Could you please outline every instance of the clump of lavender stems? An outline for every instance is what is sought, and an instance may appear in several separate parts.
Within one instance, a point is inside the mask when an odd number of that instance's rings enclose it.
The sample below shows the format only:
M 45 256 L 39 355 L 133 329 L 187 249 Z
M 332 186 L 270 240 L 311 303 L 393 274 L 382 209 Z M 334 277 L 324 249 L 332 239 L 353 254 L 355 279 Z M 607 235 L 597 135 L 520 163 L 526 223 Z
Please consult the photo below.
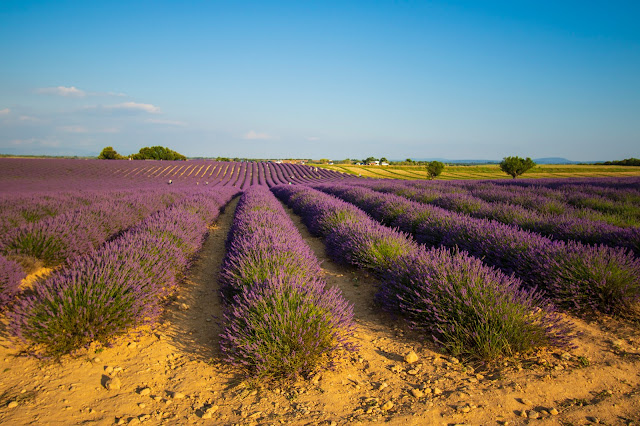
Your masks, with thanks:
M 231 364 L 244 369 L 250 374 L 260 378 L 289 379 L 307 375 L 320 367 L 329 366 L 347 351 L 353 351 L 356 347 L 348 339 L 353 332 L 352 309 L 336 288 L 327 288 L 318 260 L 304 241 L 278 201 L 266 188 L 256 186 L 246 190 L 237 207 L 227 244 L 228 248 L 221 272 L 222 293 L 225 301 L 224 328 L 221 338 L 221 346 L 226 358 Z

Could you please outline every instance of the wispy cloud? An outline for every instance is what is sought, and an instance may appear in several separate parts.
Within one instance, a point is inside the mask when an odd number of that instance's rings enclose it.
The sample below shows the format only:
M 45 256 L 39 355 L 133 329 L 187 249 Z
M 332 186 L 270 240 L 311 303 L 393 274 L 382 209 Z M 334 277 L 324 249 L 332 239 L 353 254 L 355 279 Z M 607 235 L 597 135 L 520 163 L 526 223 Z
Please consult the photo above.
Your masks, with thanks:
M 88 133 L 88 129 L 86 127 L 82 126 L 74 125 L 70 125 L 72 126 L 62 126 L 58 127 L 58 130 L 68 133 Z
M 5 116 L 10 114 L 10 110 L 9 108 L 5 108 L 1 110 L 0 111 L 0 116 Z
M 243 134 L 243 139 L 250 140 L 267 140 L 272 139 L 272 137 L 266 133 L 259 133 L 252 130 L 253 131 L 250 131 L 244 135 Z
M 150 118 L 151 119 L 147 119 L 144 121 L 148 123 L 157 124 L 175 126 L 185 126 L 188 124 L 186 123 L 181 121 L 160 119 Z
M 87 96 L 87 92 L 83 90 L 79 89 L 74 86 L 69 87 L 61 86 L 56 87 L 40 88 L 36 90 L 37 93 L 42 94 L 61 96 L 68 97 L 83 97 Z
M 120 133 L 121 130 L 118 128 L 113 127 L 109 128 L 104 128 L 99 131 L 99 133 L 106 133 L 110 134 L 115 133 Z
M 36 117 L 26 115 L 22 115 L 18 118 L 20 122 L 37 123 L 42 123 L 44 120 L 41 119 Z
M 114 92 L 92 92 L 89 94 L 96 96 L 109 96 L 120 97 L 124 97 L 128 96 L 124 93 Z
M 36 93 L 50 95 L 69 97 L 83 98 L 89 96 L 121 97 L 128 96 L 123 93 L 110 91 L 108 92 L 100 92 L 86 91 L 73 86 L 68 87 L 64 86 L 58 86 L 56 87 L 52 87 L 42 88 L 36 89 Z
M 140 111 L 150 113 L 157 114 L 161 112 L 159 107 L 150 104 L 131 102 L 125 102 L 118 104 L 105 106 L 105 108 L 110 109 L 125 110 L 136 111 Z
M 309 141 L 316 141 L 320 140 L 320 137 L 310 136 L 312 137 L 307 137 L 306 140 Z

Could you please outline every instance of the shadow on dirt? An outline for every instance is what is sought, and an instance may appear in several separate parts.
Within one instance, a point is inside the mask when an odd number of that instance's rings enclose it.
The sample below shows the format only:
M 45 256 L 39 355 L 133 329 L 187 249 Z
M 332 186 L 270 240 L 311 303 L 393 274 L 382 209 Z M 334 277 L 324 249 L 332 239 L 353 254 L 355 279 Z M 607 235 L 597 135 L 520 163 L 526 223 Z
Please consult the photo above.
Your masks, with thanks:
M 220 215 L 215 226 L 210 229 L 209 234 L 198 257 L 194 263 L 187 278 L 182 284 L 173 301 L 168 308 L 163 319 L 168 326 L 166 330 L 166 336 L 176 348 L 193 355 L 197 359 L 207 362 L 222 362 L 222 355 L 219 345 L 219 336 L 222 331 L 222 304 L 219 293 L 218 275 L 225 253 L 225 242 L 233 217 L 236 205 L 239 199 L 238 196 L 228 204 Z

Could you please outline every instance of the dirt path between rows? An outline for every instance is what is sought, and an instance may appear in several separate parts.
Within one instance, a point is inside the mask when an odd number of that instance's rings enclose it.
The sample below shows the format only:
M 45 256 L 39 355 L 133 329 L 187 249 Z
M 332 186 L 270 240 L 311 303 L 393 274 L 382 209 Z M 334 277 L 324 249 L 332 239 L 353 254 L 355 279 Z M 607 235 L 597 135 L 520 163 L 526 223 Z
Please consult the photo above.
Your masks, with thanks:
M 338 286 L 353 305 L 357 329 L 354 338 L 361 349 L 333 370 L 328 370 L 293 385 L 258 386 L 224 363 L 218 344 L 222 318 L 217 279 L 225 249 L 224 245 L 237 199 L 228 206 L 209 235 L 195 264 L 157 327 L 124 337 L 111 348 L 92 349 L 75 358 L 67 357 L 59 363 L 44 363 L 22 355 L 4 336 L 0 337 L 0 423 L 10 425 L 148 424 L 277 425 L 328 425 L 386 423 L 393 425 L 465 424 L 476 425 L 505 424 L 623 424 L 640 423 L 640 332 L 636 324 L 605 318 L 589 323 L 575 319 L 577 329 L 583 333 L 573 351 L 546 351 L 503 361 L 498 368 L 469 363 L 439 353 L 429 339 L 406 326 L 403 321 L 384 312 L 374 302 L 377 280 L 368 274 L 333 262 L 326 257 L 322 241 L 310 235 L 298 217 L 287 210 L 304 238 L 322 262 L 329 286 Z M 419 359 L 410 364 L 403 359 L 412 350 Z M 115 377 L 121 384 L 108 390 L 105 385 Z

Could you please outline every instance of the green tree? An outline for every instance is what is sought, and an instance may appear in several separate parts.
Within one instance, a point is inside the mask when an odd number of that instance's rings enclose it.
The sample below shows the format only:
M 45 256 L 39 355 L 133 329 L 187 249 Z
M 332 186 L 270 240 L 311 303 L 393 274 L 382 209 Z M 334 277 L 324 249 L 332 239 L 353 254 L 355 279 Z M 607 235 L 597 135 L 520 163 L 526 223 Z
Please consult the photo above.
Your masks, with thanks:
M 380 163 L 384 163 L 383 162 L 387 163 L 389 162 L 386 157 L 381 157 L 380 159 Z
M 371 156 L 361 161 L 365 164 L 366 165 L 367 165 L 376 161 L 377 161 L 377 159 Z
M 109 146 L 107 146 L 102 150 L 98 157 L 98 159 L 105 159 L 109 160 L 114 159 L 122 159 L 126 157 L 124 157 L 115 151 L 113 147 Z
M 186 157 L 179 153 L 168 148 L 159 146 L 154 146 L 152 147 L 144 147 L 140 149 L 139 153 L 131 155 L 131 158 L 135 160 L 178 160 L 185 161 Z
M 517 176 L 521 175 L 536 165 L 536 163 L 528 157 L 525 160 L 517 156 L 513 157 L 504 157 L 502 161 L 499 165 L 501 170 L 511 176 L 515 179 Z
M 444 163 L 443 163 L 439 161 L 432 161 L 428 163 L 427 162 L 426 168 L 429 179 L 433 179 L 440 175 L 444 169 L 445 167 Z

